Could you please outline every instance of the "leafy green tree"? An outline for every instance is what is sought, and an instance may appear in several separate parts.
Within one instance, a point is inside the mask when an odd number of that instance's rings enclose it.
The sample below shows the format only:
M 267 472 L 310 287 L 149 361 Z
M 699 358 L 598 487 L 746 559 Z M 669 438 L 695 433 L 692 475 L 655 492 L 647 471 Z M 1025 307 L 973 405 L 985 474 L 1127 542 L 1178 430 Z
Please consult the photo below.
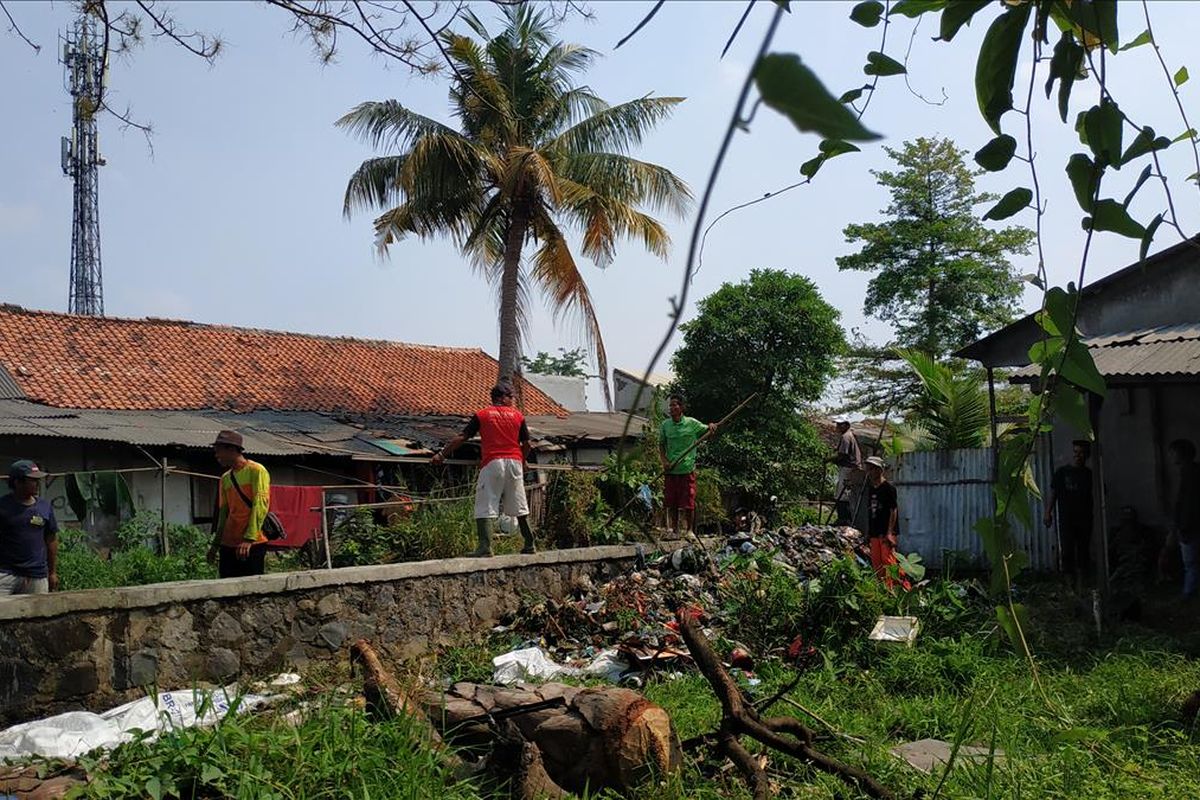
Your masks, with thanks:
M 965 166 L 964 153 L 949 140 L 920 138 L 903 144 L 901 149 L 885 148 L 900 170 L 871 172 L 890 193 L 892 202 L 882 211 L 889 219 L 879 223 L 851 224 L 843 230 L 848 242 L 862 244 L 858 252 L 837 258 L 839 269 L 876 273 L 869 283 L 864 305 L 865 314 L 894 324 L 898 343 L 941 357 L 977 339 L 982 333 L 1013 321 L 1022 287 L 1008 257 L 1027 254 L 1035 234 L 1019 225 L 993 231 L 981 222 L 975 208 L 996 199 L 994 195 L 976 192 L 974 181 L 979 172 Z
M 558 356 L 553 356 L 545 351 L 539 351 L 533 359 L 521 355 L 520 362 L 525 371 L 530 373 L 581 377 L 587 375 L 584 366 L 586 359 L 586 354 L 582 348 L 573 349 L 569 351 L 560 347 Z
M 825 301 L 809 278 L 774 269 L 760 269 L 738 284 L 727 283 L 698 303 L 698 316 L 682 326 L 684 340 L 672 361 L 677 387 L 687 397 L 689 413 L 706 422 L 717 421 L 753 391 L 759 396 L 706 445 L 701 460 L 720 469 L 722 480 L 756 498 L 793 496 L 807 488 L 820 485 L 825 447 L 803 412 L 822 395 L 834 370 L 835 359 L 845 346 L 838 311 Z
M 691 193 L 681 179 L 665 168 L 632 158 L 628 152 L 683 99 L 672 97 L 642 97 L 613 107 L 573 79 L 595 60 L 596 51 L 554 39 L 551 20 L 529 3 L 504 8 L 505 27 L 494 37 L 470 11 L 462 17 L 478 39 L 446 31 L 440 42 L 453 66 L 449 99 L 457 130 L 391 100 L 362 103 L 336 123 L 374 146 L 397 152 L 364 161 L 348 182 L 344 206 L 346 214 L 357 208 L 384 208 L 374 224 L 381 249 L 411 234 L 423 239 L 447 235 L 499 291 L 500 342 L 499 378 L 517 375 L 530 286 L 540 288 L 557 312 L 577 312 L 581 317 L 602 374 L 607 374 L 607 362 L 599 324 L 588 288 L 565 236 L 564 225 L 581 233 L 580 252 L 602 267 L 612 262 L 619 239 L 634 238 L 658 257 L 667 257 L 670 239 L 662 224 L 639 207 L 682 215 L 690 205 Z M 527 243 L 535 246 L 530 260 L 523 260 Z

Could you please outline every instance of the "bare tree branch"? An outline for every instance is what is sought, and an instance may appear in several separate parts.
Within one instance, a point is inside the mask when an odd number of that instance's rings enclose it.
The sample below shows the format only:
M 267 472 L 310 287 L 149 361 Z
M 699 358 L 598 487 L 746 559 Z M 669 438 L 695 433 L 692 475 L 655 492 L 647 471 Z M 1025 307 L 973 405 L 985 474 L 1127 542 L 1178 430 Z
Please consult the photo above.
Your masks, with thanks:
M 4 1 L 0 0 L 0 9 L 8 20 L 10 32 L 14 33 L 37 53 L 40 53 L 41 46 L 30 40 L 23 32 L 17 24 L 6 6 Z

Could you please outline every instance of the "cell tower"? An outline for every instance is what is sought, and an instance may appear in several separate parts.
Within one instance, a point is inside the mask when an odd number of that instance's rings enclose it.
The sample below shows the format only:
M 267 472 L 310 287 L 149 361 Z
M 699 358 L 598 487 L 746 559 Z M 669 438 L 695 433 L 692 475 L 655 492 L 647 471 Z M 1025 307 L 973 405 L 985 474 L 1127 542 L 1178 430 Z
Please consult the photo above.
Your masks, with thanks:
M 73 100 L 73 126 L 71 138 L 62 137 L 62 168 L 65 175 L 73 179 L 74 193 L 68 313 L 97 316 L 104 315 L 101 262 L 98 197 L 98 168 L 106 162 L 99 155 L 95 114 L 105 78 L 104 63 L 94 22 L 90 14 L 82 13 L 63 40 L 63 57 L 66 87 Z

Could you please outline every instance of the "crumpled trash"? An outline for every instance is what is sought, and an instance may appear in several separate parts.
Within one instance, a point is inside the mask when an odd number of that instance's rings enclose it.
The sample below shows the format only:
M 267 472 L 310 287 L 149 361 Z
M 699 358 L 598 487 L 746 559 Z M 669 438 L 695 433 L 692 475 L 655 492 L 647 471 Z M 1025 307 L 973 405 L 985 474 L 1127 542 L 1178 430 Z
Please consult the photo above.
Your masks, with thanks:
M 650 486 L 646 484 L 642 484 L 637 491 L 637 497 L 640 503 L 648 510 L 652 509 L 653 505 L 652 495 Z
M 0 732 L 0 761 L 34 757 L 74 759 L 97 748 L 111 749 L 132 739 L 137 731 L 154 731 L 152 737 L 181 728 L 211 725 L 235 711 L 234 702 L 239 697 L 237 684 L 211 690 L 198 689 L 164 692 L 119 706 L 99 714 L 82 711 L 74 711 L 17 725 Z M 244 694 L 236 705 L 236 713 L 244 713 L 278 700 L 281 696 Z
M 580 671 L 585 675 L 602 679 L 614 683 L 619 683 L 631 669 L 631 665 L 616 648 L 609 648 L 598 653 L 589 664 Z
M 543 682 L 565 675 L 576 675 L 578 671 L 555 662 L 539 647 L 535 646 L 516 650 L 496 656 L 493 660 L 493 681 L 498 684 L 512 684 L 529 680 Z

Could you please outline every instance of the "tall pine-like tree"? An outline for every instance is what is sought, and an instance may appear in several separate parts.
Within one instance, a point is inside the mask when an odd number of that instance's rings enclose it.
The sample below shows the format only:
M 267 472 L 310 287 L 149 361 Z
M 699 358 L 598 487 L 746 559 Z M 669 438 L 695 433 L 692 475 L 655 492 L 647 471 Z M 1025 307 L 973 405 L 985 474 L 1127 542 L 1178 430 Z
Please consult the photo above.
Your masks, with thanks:
M 1027 254 L 1034 235 L 1029 229 L 1017 226 L 994 230 L 983 224 L 976 208 L 998 198 L 975 190 L 975 177 L 981 173 L 966 166 L 964 152 L 947 139 L 920 138 L 903 144 L 901 149 L 885 148 L 900 169 L 872 173 L 891 194 L 891 203 L 881 212 L 889 218 L 884 222 L 847 225 L 843 232 L 849 243 L 862 245 L 857 252 L 836 259 L 840 269 L 875 273 L 867 288 L 864 313 L 894 325 L 897 344 L 942 357 L 971 342 L 984 333 L 1013 321 L 1022 285 L 1008 257 Z

